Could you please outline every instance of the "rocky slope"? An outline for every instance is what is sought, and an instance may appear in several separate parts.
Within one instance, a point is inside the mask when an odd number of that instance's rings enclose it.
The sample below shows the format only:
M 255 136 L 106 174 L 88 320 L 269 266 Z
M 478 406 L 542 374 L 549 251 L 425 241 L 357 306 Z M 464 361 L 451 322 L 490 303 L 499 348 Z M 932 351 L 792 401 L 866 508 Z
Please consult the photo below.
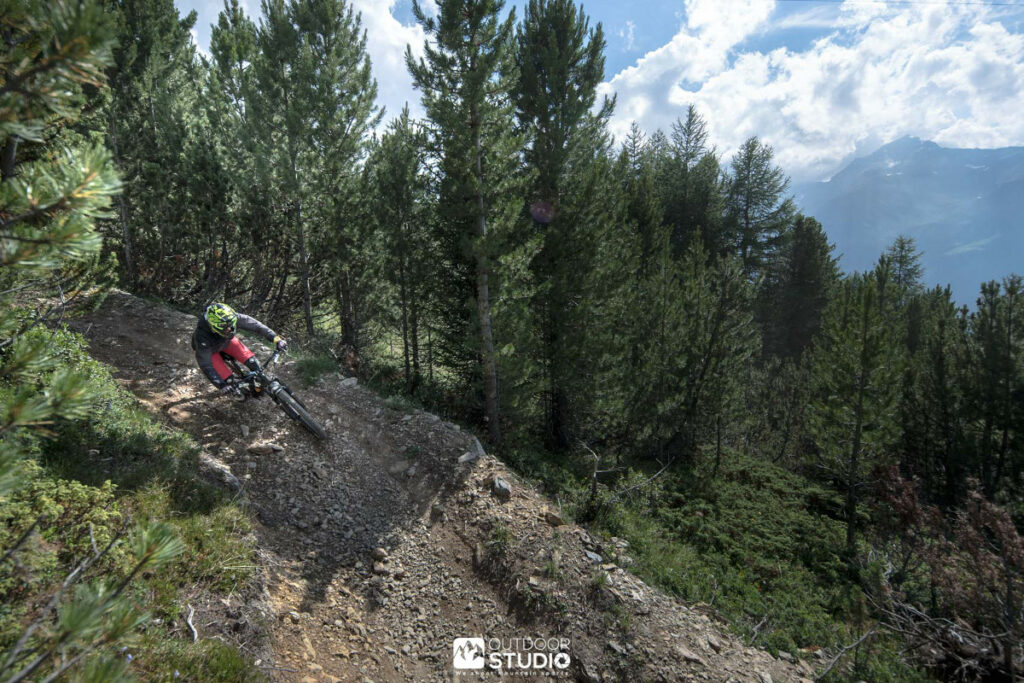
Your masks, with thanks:
M 777 660 L 761 650 L 747 648 L 701 610 L 681 604 L 626 572 L 628 549 L 622 541 L 601 541 L 579 526 L 565 524 L 551 504 L 484 450 L 471 434 L 429 413 L 397 411 L 355 381 L 334 375 L 304 389 L 286 364 L 279 370 L 330 433 L 327 443 L 318 443 L 268 401 L 238 403 L 215 395 L 197 369 L 187 342 L 196 319 L 114 291 L 101 308 L 76 319 L 71 326 L 89 339 L 93 355 L 110 365 L 145 406 L 201 442 L 211 474 L 236 487 L 255 520 L 260 562 L 255 583 L 230 600 L 204 606 L 195 621 L 202 637 L 228 638 L 250 652 L 271 679 L 287 681 L 427 681 L 467 676 L 484 681 L 510 677 L 519 659 L 503 660 L 503 669 L 454 670 L 453 643 L 456 638 L 485 638 L 485 647 L 529 656 L 525 638 L 544 640 L 543 672 L 582 681 L 763 681 L 800 680 L 813 674 L 806 662 Z

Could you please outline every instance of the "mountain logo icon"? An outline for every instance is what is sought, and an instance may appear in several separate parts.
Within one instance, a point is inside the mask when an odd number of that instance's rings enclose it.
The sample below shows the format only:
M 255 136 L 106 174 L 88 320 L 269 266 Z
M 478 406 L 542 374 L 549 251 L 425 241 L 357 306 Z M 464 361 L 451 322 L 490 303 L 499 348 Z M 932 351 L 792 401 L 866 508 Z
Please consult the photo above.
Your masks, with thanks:
M 483 669 L 485 662 L 485 642 L 483 638 L 456 638 L 453 643 L 453 665 L 455 669 Z

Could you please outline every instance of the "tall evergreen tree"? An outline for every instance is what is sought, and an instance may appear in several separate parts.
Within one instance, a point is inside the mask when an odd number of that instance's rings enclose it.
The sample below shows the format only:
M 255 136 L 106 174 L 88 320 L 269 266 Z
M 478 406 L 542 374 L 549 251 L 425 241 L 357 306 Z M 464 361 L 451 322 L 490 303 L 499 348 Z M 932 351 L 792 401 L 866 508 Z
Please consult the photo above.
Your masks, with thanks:
M 599 199 L 592 194 L 599 188 L 595 183 L 577 182 L 570 195 L 568 173 L 592 174 L 603 143 L 602 127 L 613 106 L 606 100 L 597 115 L 590 114 L 602 76 L 604 38 L 600 25 L 591 31 L 585 14 L 570 0 L 531 0 L 517 34 L 516 59 L 519 75 L 513 96 L 527 145 L 524 159 L 535 173 L 531 202 L 534 224 L 541 237 L 541 249 L 531 263 L 535 280 L 544 285 L 533 295 L 542 347 L 541 373 L 546 379 L 548 441 L 559 450 L 567 447 L 579 392 L 574 389 L 584 371 L 585 352 L 575 342 L 595 330 L 584 318 L 586 300 L 585 283 L 592 270 L 593 245 L 600 226 L 582 217 Z M 589 149 L 575 151 L 584 163 L 571 165 L 569 156 L 582 145 Z M 600 220 L 601 215 L 590 211 L 588 218 Z
M 372 217 L 382 243 L 383 267 L 380 274 L 397 292 L 406 387 L 410 394 L 414 392 L 421 379 L 420 362 L 420 323 L 423 317 L 430 267 L 437 251 L 429 233 L 430 226 L 428 184 L 423 132 L 411 121 L 407 106 L 398 118 L 392 121 L 377 147 L 367 160 L 366 169 Z
M 1024 372 L 1022 349 L 1024 345 L 1024 301 L 1021 276 L 1008 276 L 1002 283 L 994 281 L 983 284 L 976 311 L 969 320 L 972 350 L 970 356 L 971 370 L 968 388 L 970 415 L 975 426 L 971 431 L 980 478 L 985 494 L 991 497 L 1010 482 L 1004 481 L 1006 475 L 1014 471 L 1019 476 L 1020 465 L 1014 447 L 1024 426 L 1021 421 L 1024 416 L 1018 405 Z
M 923 289 L 922 279 L 923 269 L 920 263 L 921 254 L 916 246 L 915 239 L 901 234 L 886 250 L 886 254 L 891 264 L 893 281 L 897 291 L 901 305 L 905 305 L 913 295 L 921 293 Z
M 670 141 L 666 148 L 666 157 L 661 166 L 658 183 L 666 219 L 672 230 L 672 242 L 675 252 L 678 256 L 695 237 L 699 238 L 713 259 L 727 252 L 722 233 L 722 219 L 724 208 L 724 188 L 720 178 L 721 172 L 717 156 L 707 145 L 708 132 L 706 120 L 698 112 L 695 106 L 689 105 L 685 120 L 677 120 L 672 126 Z
M 839 275 L 837 260 L 820 224 L 812 218 L 798 215 L 794 221 L 792 231 L 776 258 L 772 259 L 761 290 L 759 307 L 766 353 L 786 358 L 797 358 L 807 349 L 818 332 L 823 311 Z
M 441 238 L 447 261 L 456 277 L 450 296 L 448 333 L 457 364 L 467 366 L 467 359 L 478 358 L 489 437 L 496 444 L 501 438 L 498 377 L 491 307 L 495 262 L 500 250 L 500 237 L 509 235 L 521 209 L 520 176 L 517 157 L 522 143 L 512 132 L 514 122 L 509 94 L 515 76 L 511 41 L 515 17 L 512 11 L 504 21 L 500 17 L 504 4 L 501 0 L 442 0 L 437 18 L 427 17 L 415 1 L 414 12 L 429 37 L 423 59 L 417 61 L 407 49 L 407 63 L 417 88 L 423 91 L 423 103 L 432 124 L 433 143 L 441 162 L 440 211 L 446 234 Z M 472 335 L 478 339 L 475 355 L 466 343 Z M 476 306 L 473 312 L 463 308 L 468 294 Z
M 261 146 L 259 152 L 266 170 L 265 182 L 280 188 L 284 205 L 278 208 L 285 214 L 298 257 L 297 272 L 307 334 L 313 335 L 312 289 L 317 251 L 310 245 L 326 238 L 326 225 L 333 220 L 331 199 L 338 190 L 342 170 L 349 169 L 359 154 L 365 132 L 379 120 L 374 102 L 377 95 L 360 20 L 343 0 L 263 0 L 263 15 L 257 33 L 258 55 L 253 65 L 255 91 L 251 101 L 251 115 Z
M 180 181 L 188 176 L 180 155 L 187 133 L 187 117 L 197 101 L 187 70 L 194 60 L 189 31 L 195 24 L 196 12 L 181 18 L 172 0 L 118 0 L 107 5 L 116 20 L 118 44 L 114 51 L 114 60 L 108 72 L 112 95 L 107 106 L 107 137 L 118 167 L 129 190 L 118 198 L 118 212 L 119 240 L 123 267 L 129 283 L 159 290 L 166 272 L 163 261 L 170 256 L 180 235 L 181 211 L 189 206 L 181 197 Z M 107 236 L 114 244 L 114 233 Z
M 795 210 L 792 198 L 784 196 L 790 182 L 780 168 L 772 165 L 774 153 L 771 147 L 763 144 L 756 138 L 750 138 L 743 145 L 732 161 L 732 171 L 729 180 L 725 217 L 727 234 L 733 250 L 741 257 L 745 275 L 755 277 L 763 272 L 771 256 L 778 248 L 792 220 Z
M 858 511 L 871 470 L 886 461 L 896 437 L 896 421 L 893 413 L 900 359 L 899 347 L 892 325 L 883 312 L 881 301 L 891 295 L 877 269 L 865 275 L 857 274 L 841 282 L 833 299 L 825 310 L 820 338 L 812 353 L 812 380 L 815 395 L 810 406 L 809 427 L 818 449 L 817 463 L 843 496 L 846 522 L 846 547 L 849 558 L 855 557 L 858 522 Z

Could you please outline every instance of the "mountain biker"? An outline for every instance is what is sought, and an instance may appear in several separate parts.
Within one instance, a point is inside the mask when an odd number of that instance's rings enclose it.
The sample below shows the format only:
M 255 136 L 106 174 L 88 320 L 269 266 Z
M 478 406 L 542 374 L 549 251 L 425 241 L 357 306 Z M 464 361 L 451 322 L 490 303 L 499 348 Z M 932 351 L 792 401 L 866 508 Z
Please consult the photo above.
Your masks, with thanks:
M 197 363 L 210 381 L 225 394 L 233 392 L 235 388 L 226 381 L 232 374 L 222 355 L 228 356 L 244 364 L 250 369 L 256 371 L 260 366 L 254 354 L 234 334 L 237 328 L 258 333 L 274 344 L 277 350 L 284 351 L 287 347 L 287 342 L 268 327 L 253 317 L 238 313 L 225 303 L 213 303 L 205 309 L 203 316 L 199 318 L 196 329 L 192 337 L 192 347 L 195 351 Z

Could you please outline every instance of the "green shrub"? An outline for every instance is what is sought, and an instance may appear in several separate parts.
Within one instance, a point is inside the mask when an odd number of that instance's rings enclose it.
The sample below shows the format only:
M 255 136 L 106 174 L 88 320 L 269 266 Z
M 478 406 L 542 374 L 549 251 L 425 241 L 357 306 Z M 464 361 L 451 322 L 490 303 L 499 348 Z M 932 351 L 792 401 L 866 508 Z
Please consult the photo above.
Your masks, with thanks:
M 15 434 L 28 457 L 23 484 L 0 502 L 0 556 L 14 545 L 34 523 L 37 531 L 16 552 L 13 563 L 0 569 L 0 653 L 16 641 L 28 617 L 78 563 L 106 545 L 121 530 L 129 516 L 136 521 L 165 520 L 186 549 L 184 556 L 137 576 L 127 593 L 139 609 L 175 618 L 181 610 L 181 588 L 223 595 L 241 586 L 253 576 L 254 551 L 249 520 L 226 492 L 206 482 L 198 473 L 198 446 L 186 435 L 159 425 L 112 377 L 108 369 L 88 356 L 83 338 L 67 331 L 36 328 L 27 336 L 44 344 L 61 365 L 86 376 L 90 420 L 59 419 L 50 424 L 46 434 L 24 430 Z M 190 680 L 243 680 L 236 674 L 252 669 L 232 647 L 203 645 L 204 670 Z M 157 628 L 150 628 L 137 654 L 154 668 L 154 678 L 168 679 L 174 668 L 169 661 L 153 653 L 174 640 Z M 127 543 L 118 543 L 90 572 L 89 578 L 124 579 L 133 564 Z M 112 663 L 98 656 L 89 658 L 89 667 L 123 666 L 121 659 Z M 18 386 L 0 383 L 0 394 L 18 391 Z M 37 380 L 30 372 L 19 377 L 21 383 Z

